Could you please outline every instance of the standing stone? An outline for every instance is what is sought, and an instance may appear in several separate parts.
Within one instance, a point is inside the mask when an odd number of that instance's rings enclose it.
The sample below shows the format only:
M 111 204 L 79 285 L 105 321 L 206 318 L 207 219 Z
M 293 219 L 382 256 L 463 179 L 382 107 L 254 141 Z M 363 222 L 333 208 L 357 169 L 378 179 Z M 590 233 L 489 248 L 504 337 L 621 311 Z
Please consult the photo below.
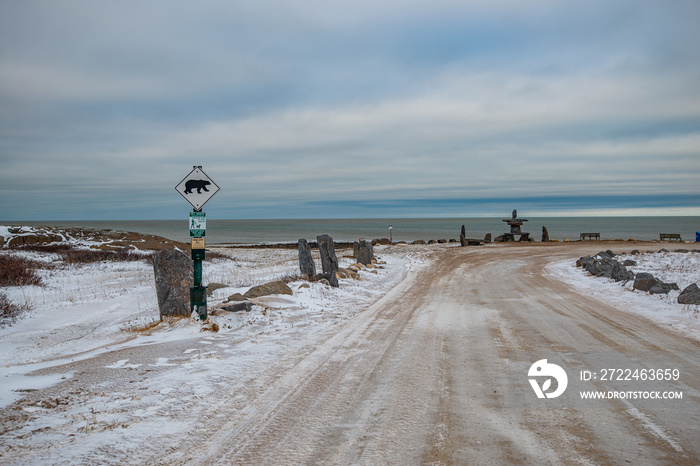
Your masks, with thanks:
M 491 233 L 487 233 L 485 236 L 484 241 L 486 244 L 491 243 L 492 239 L 492 237 Z
M 544 225 L 542 228 L 542 242 L 548 242 L 550 241 L 548 231 Z
M 462 225 L 461 228 L 461 236 L 467 237 L 466 236 L 466 232 L 465 225 Z
M 309 245 L 306 239 L 299 239 L 298 244 L 299 264 L 301 273 L 306 276 L 313 277 L 316 273 L 315 265 Z
M 339 266 L 338 260 L 335 252 L 333 239 L 327 235 L 319 235 L 317 239 L 323 273 L 325 275 L 336 272 L 338 270 Z
M 164 316 L 183 317 L 189 317 L 191 313 L 190 302 L 190 287 L 193 283 L 193 269 L 192 260 L 184 253 L 178 250 L 164 250 L 153 254 L 154 279 L 161 320 Z
M 356 240 L 353 244 L 353 258 L 357 258 L 359 253 L 359 242 L 357 241 Z
M 367 243 L 362 237 L 359 241 L 359 246 L 358 251 L 357 262 L 362 264 L 366 266 L 370 264 L 373 257 L 373 246 L 371 243 Z

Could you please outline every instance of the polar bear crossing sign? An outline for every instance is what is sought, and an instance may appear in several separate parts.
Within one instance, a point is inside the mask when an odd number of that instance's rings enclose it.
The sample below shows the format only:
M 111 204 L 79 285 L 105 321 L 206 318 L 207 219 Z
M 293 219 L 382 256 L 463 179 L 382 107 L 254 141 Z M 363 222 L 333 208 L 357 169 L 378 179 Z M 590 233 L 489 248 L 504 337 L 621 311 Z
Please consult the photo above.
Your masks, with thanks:
M 193 207 L 196 211 L 200 211 L 205 203 L 220 189 L 202 170 L 202 166 L 194 166 L 193 169 L 175 188 Z

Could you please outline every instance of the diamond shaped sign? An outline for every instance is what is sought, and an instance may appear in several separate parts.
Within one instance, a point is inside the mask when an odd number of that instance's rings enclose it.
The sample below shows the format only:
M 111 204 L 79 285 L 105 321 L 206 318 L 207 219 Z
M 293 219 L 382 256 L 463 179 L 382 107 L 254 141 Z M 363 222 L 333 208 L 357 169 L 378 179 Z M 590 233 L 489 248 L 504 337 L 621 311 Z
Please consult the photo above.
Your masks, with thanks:
M 203 206 L 220 188 L 202 171 L 201 166 L 195 166 L 193 169 L 175 188 L 194 208 L 196 211 L 200 211 Z

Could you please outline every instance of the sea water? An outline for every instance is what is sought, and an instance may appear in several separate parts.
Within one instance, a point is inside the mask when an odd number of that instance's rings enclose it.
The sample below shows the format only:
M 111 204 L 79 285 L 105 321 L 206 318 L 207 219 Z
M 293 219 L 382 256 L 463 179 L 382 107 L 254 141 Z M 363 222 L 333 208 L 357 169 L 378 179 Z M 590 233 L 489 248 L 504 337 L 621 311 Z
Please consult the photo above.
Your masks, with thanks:
M 207 245 L 222 244 L 249 244 L 296 243 L 301 237 L 313 242 L 318 235 L 328 234 L 337 241 L 354 241 L 362 237 L 370 240 L 376 238 L 391 238 L 396 241 L 459 239 L 461 225 L 465 226 L 467 238 L 483 239 L 488 232 L 494 237 L 509 231 L 509 226 L 503 221 L 505 218 L 461 218 L 361 219 L 279 219 L 257 220 L 229 219 L 207 219 L 206 239 Z M 521 228 L 537 241 L 541 240 L 543 226 L 547 228 L 550 238 L 562 241 L 566 239 L 578 240 L 581 233 L 600 233 L 602 240 L 628 239 L 643 240 L 658 240 L 660 233 L 679 233 L 683 241 L 695 241 L 696 231 L 700 231 L 700 216 L 680 216 L 675 217 L 563 217 L 529 218 Z M 8 222 L 4 224 L 41 225 L 121 230 L 156 235 L 179 241 L 189 241 L 188 215 L 180 220 L 106 220 L 94 221 Z

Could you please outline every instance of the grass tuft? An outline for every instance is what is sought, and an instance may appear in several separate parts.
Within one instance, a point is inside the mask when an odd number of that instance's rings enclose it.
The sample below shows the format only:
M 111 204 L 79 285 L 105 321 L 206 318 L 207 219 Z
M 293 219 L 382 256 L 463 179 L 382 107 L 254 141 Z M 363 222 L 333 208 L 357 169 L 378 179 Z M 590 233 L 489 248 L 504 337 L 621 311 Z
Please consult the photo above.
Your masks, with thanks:
M 41 277 L 36 273 L 36 269 L 42 267 L 42 263 L 28 259 L 11 255 L 3 254 L 0 257 L 0 286 L 11 286 L 42 285 Z

